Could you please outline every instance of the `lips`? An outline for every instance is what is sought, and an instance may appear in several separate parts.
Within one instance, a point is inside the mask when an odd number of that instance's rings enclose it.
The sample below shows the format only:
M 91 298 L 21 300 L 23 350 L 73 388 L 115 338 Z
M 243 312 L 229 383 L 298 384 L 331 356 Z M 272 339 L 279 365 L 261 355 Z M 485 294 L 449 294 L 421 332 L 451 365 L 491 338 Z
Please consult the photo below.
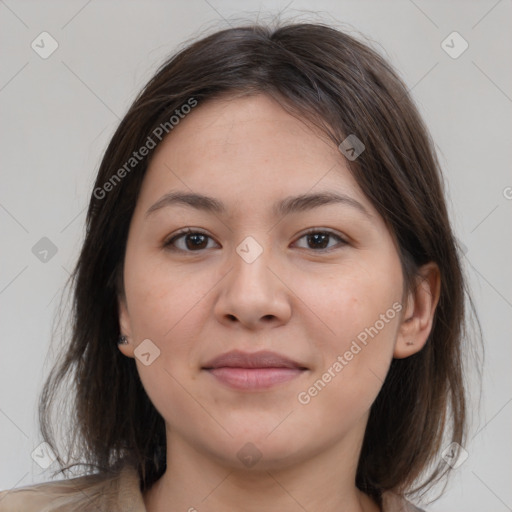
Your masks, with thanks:
M 264 351 L 253 353 L 247 353 L 239 351 L 231 351 L 214 358 L 206 363 L 202 368 L 207 370 L 225 367 L 232 368 L 244 368 L 248 369 L 263 368 L 286 368 L 307 369 L 303 365 L 286 357 L 270 351 Z
M 221 355 L 209 361 L 203 366 L 203 370 L 207 371 L 218 381 L 230 388 L 240 391 L 261 391 L 291 380 L 303 374 L 308 368 L 295 361 L 274 352 L 265 351 L 254 353 L 248 353 L 237 351 L 232 351 Z

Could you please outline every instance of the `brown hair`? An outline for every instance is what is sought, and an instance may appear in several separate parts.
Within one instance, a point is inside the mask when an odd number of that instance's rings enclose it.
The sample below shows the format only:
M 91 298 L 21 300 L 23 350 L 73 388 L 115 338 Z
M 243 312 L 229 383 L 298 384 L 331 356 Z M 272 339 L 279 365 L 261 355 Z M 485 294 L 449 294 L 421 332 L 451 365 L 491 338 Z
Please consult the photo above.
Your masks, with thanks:
M 356 483 L 360 489 L 377 498 L 387 489 L 401 494 L 426 488 L 445 474 L 448 467 L 437 455 L 446 439 L 464 444 L 466 429 L 466 401 L 463 380 L 462 344 L 467 341 L 465 295 L 469 298 L 445 203 L 441 174 L 432 141 L 405 86 L 391 66 L 370 46 L 343 32 L 323 24 L 301 23 L 272 27 L 261 25 L 241 26 L 220 31 L 195 42 L 168 60 L 140 93 L 121 122 L 103 157 L 87 213 L 85 242 L 70 281 L 74 284 L 72 336 L 65 354 L 45 384 L 39 406 L 42 437 L 57 451 L 50 416 L 57 392 L 68 376 L 72 381 L 73 414 L 67 465 L 62 472 L 79 463 L 112 473 L 123 459 L 130 457 L 138 467 L 142 491 L 148 488 L 165 472 L 165 422 L 150 401 L 140 381 L 134 360 L 123 356 L 118 349 L 119 325 L 117 299 L 122 292 L 123 261 L 130 222 L 151 154 L 140 158 L 132 168 L 125 166 L 159 126 L 169 126 L 170 117 L 193 99 L 198 105 L 222 95 L 267 94 L 276 99 L 293 115 L 314 122 L 337 145 L 352 133 L 365 144 L 365 152 L 349 164 L 350 170 L 397 240 L 407 290 L 414 286 L 417 267 L 432 260 L 440 267 L 441 291 L 432 329 L 426 345 L 419 353 L 404 359 L 394 359 L 381 390 L 372 407 L 358 465 Z M 69 464 L 75 449 L 81 462 Z M 66 465 L 59 455 L 59 465 Z

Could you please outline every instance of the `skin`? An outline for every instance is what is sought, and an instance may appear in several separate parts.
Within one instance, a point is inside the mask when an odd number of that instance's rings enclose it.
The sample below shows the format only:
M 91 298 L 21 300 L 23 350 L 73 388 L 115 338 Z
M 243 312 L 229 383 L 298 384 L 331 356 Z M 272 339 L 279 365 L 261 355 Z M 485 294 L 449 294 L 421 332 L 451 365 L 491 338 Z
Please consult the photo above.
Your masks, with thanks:
M 118 347 L 126 357 L 134 357 L 145 390 L 167 425 L 167 472 L 143 495 L 148 512 L 175 510 L 226 511 L 286 511 L 309 510 L 357 512 L 379 511 L 377 504 L 355 487 L 355 472 L 370 408 L 379 391 L 393 358 L 407 357 L 422 349 L 430 331 L 439 295 L 439 271 L 433 262 L 421 267 L 419 285 L 404 296 L 400 259 L 392 234 L 353 178 L 340 151 L 318 131 L 288 113 L 275 101 L 263 94 L 226 100 L 216 99 L 195 108 L 156 149 L 143 183 L 129 231 L 124 268 L 124 294 L 119 297 L 121 331 L 130 343 Z M 299 377 L 261 392 L 233 391 L 201 368 L 207 360 L 234 349 L 250 352 L 273 350 L 308 367 Z M 298 401 L 297 395 L 311 387 L 364 330 L 372 325 L 396 303 L 404 306 L 306 406 Z M 273 217 L 271 205 L 287 196 L 322 191 L 342 192 L 361 203 L 370 215 L 346 204 L 331 204 L 283 217 Z M 220 215 L 177 204 L 159 209 L 147 217 L 144 213 L 166 193 L 174 190 L 201 193 L 223 201 L 228 213 Z M 175 241 L 175 252 L 164 244 L 186 226 L 208 234 L 198 250 L 187 236 Z M 256 260 L 248 264 L 235 249 L 249 235 L 264 249 Z M 133 351 L 147 338 L 160 350 L 160 355 L 146 367 Z M 327 239 L 328 248 L 303 235 L 308 228 L 330 231 L 347 241 L 343 243 L 334 236 Z M 254 466 L 246 467 L 236 455 L 249 442 L 253 453 L 262 456 Z

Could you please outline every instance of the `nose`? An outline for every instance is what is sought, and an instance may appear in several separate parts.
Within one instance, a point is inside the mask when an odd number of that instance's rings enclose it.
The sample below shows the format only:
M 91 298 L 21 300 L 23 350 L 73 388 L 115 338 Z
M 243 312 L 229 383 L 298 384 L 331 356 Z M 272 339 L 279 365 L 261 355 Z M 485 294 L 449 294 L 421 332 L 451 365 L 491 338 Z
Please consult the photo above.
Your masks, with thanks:
M 230 270 L 224 279 L 220 282 L 221 289 L 215 305 L 214 312 L 220 322 L 231 327 L 237 323 L 246 328 L 253 330 L 258 330 L 270 325 L 274 327 L 287 323 L 291 315 L 291 291 L 288 287 L 286 277 L 275 260 L 272 260 L 272 255 L 269 247 L 262 247 L 263 251 L 252 262 L 250 258 L 245 258 L 244 253 L 235 251 L 230 257 Z

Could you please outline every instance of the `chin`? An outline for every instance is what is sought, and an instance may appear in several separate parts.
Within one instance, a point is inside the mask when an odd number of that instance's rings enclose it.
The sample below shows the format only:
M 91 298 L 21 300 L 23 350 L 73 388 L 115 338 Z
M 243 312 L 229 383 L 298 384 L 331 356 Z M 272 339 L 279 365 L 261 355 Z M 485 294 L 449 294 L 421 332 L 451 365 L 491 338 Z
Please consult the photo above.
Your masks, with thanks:
M 279 433 L 270 429 L 245 428 L 243 434 L 230 431 L 234 438 L 225 438 L 225 443 L 217 443 L 213 446 L 210 444 L 205 447 L 220 463 L 231 470 L 269 471 L 285 469 L 300 462 L 302 458 L 307 457 L 306 450 L 306 444 L 311 448 L 311 443 L 302 437 L 285 430 Z M 211 437 L 207 442 L 212 442 Z

